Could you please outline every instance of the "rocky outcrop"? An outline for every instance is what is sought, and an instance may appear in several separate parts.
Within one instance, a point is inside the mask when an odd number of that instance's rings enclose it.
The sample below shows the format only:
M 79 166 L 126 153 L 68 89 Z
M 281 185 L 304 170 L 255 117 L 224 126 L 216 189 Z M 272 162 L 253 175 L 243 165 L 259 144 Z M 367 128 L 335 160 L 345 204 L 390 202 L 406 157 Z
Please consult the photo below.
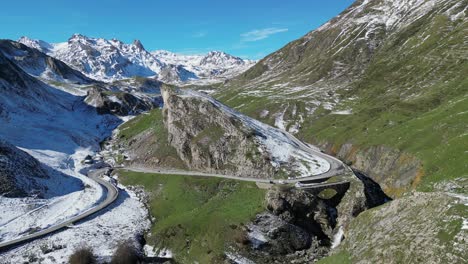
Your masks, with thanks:
M 211 103 L 200 98 L 178 95 L 172 88 L 162 87 L 162 93 L 164 104 L 163 113 L 165 126 L 167 127 L 169 143 L 176 149 L 179 156 L 186 164 L 188 168 L 198 170 L 250 177 L 266 178 L 271 176 L 274 170 L 267 155 L 259 151 L 255 141 L 255 132 L 236 119 L 228 116 Z
M 7 197 L 23 197 L 31 195 L 36 195 L 41 196 L 46 189 L 45 187 L 40 185 L 36 180 L 39 178 L 48 178 L 47 174 L 38 161 L 28 154 L 0 138 L 0 195 Z
M 356 177 L 351 170 L 347 170 L 344 174 L 331 178 L 329 182 L 349 181 L 335 188 L 335 193 L 328 189 L 298 189 L 291 186 L 275 186 L 267 192 L 265 200 L 267 211 L 257 215 L 255 219 L 245 227 L 246 236 L 249 247 L 241 247 L 238 252 L 257 263 L 272 263 L 276 261 L 300 263 L 310 263 L 326 256 L 331 249 L 339 245 L 341 241 L 346 237 L 353 220 L 364 211 L 384 203 L 390 200 L 381 190 L 379 186 L 362 174 Z
M 310 247 L 312 237 L 305 229 L 284 220 L 280 216 L 270 213 L 263 213 L 256 216 L 256 218 L 248 228 L 248 236 L 254 247 L 258 249 L 273 255 L 283 255 L 293 253 L 297 251 L 306 249 Z
M 466 195 L 445 193 L 422 193 L 414 192 L 377 208 L 365 212 L 358 216 L 350 225 L 344 241 L 333 253 L 340 253 L 348 255 L 351 263 L 379 263 L 383 260 L 387 263 L 465 263 L 467 255 L 466 247 L 468 239 L 468 232 L 466 225 L 467 199 Z M 328 263 L 335 263 L 331 259 Z
M 404 191 L 416 186 L 419 182 L 424 173 L 421 161 L 415 157 L 403 151 L 383 146 L 374 146 L 361 148 L 352 144 L 347 143 L 337 147 L 330 143 L 322 143 L 321 146 L 329 153 L 339 158 L 349 164 L 354 168 L 362 172 L 381 186 L 385 193 L 394 197 L 401 195 Z
M 280 218 L 285 221 L 298 226 L 302 228 L 312 235 L 318 238 L 327 244 L 331 238 L 333 229 L 331 217 L 328 214 L 329 207 L 323 200 L 312 194 L 306 191 L 293 188 L 288 190 L 273 189 L 268 192 L 266 197 L 267 209 Z
M 281 187 L 275 187 L 268 191 L 265 199 L 267 211 L 257 215 L 255 219 L 245 227 L 246 236 L 248 243 L 243 243 L 250 245 L 239 248 L 238 252 L 242 255 L 252 260 L 256 263 L 275 263 L 279 261 L 282 263 L 290 262 L 299 263 L 309 263 L 315 259 L 325 256 L 328 250 L 332 236 L 332 232 L 335 219 L 333 214 L 334 208 L 324 200 L 313 194 L 306 191 L 293 188 Z
M 100 114 L 113 114 L 123 116 L 136 114 L 153 109 L 161 104 L 160 97 L 151 97 L 147 96 L 143 97 L 138 97 L 129 93 L 125 92 L 114 92 L 105 90 L 97 86 L 95 86 L 89 90 L 85 99 L 85 102 L 96 108 L 97 112 Z

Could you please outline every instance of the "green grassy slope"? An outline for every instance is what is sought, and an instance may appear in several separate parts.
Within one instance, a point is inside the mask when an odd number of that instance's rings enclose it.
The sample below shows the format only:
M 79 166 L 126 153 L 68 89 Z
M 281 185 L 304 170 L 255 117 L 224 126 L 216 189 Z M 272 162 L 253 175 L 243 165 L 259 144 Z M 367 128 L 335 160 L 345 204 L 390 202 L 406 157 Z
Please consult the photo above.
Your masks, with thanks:
M 117 136 L 119 142 L 129 148 L 139 150 L 143 156 L 147 156 L 157 160 L 166 167 L 175 168 L 185 168 L 185 164 L 180 159 L 175 149 L 168 143 L 168 133 L 163 123 L 162 109 L 152 109 L 149 113 L 140 115 L 119 126 L 119 132 Z M 142 137 L 143 134 L 147 136 Z
M 346 238 L 336 250 L 333 255 L 320 261 L 321 264 L 330 263 L 379 263 L 385 259 L 385 263 L 464 263 L 468 255 L 466 248 L 467 244 L 466 239 L 468 232 L 466 228 L 462 228 L 464 220 L 468 216 L 467 205 L 462 203 L 457 199 L 442 193 L 415 193 L 379 207 L 361 213 L 350 225 Z
M 220 262 L 230 243 L 234 243 L 235 237 L 238 233 L 242 224 L 247 223 L 259 212 L 264 210 L 263 203 L 265 191 L 257 188 L 256 184 L 216 178 L 192 177 L 185 176 L 148 174 L 119 171 L 120 179 L 124 185 L 141 185 L 149 195 L 149 206 L 151 215 L 157 218 L 151 229 L 151 235 L 147 239 L 148 243 L 159 248 L 170 248 L 175 254 L 176 261 L 183 263 L 192 263 L 196 260 L 200 263 L 207 263 Z
M 425 172 L 422 189 L 429 190 L 434 182 L 468 176 L 467 154 L 468 144 L 468 79 L 466 74 L 468 70 L 468 50 L 462 46 L 467 33 L 467 22 L 452 22 L 445 16 L 427 16 L 387 41 L 375 55 L 368 69 L 361 79 L 352 84 L 351 89 L 342 93 L 343 98 L 354 96 L 359 99 L 352 101 L 346 101 L 342 103 L 353 110 L 353 115 L 337 115 L 326 113 L 319 115 L 305 123 L 300 135 L 309 140 L 325 140 L 340 144 L 350 141 L 361 146 L 386 145 L 411 153 L 423 161 Z M 423 42 L 419 41 L 425 36 L 430 36 Z
M 342 143 L 352 143 L 359 150 L 370 146 L 383 145 L 406 152 L 422 161 L 424 171 L 420 183 L 420 190 L 431 190 L 434 184 L 441 181 L 467 177 L 468 139 L 468 50 L 466 45 L 468 33 L 468 23 L 465 17 L 452 20 L 446 13 L 451 5 L 442 5 L 399 30 L 378 35 L 379 45 L 371 54 L 363 51 L 367 60 L 363 62 L 353 58 L 355 52 L 364 46 L 358 40 L 366 36 L 364 30 L 353 38 L 356 42 L 344 42 L 344 48 L 337 54 L 334 47 L 329 51 L 326 44 L 338 34 L 335 29 L 307 34 L 313 38 L 310 42 L 306 42 L 307 37 L 295 41 L 268 57 L 255 68 L 220 88 L 215 96 L 230 106 L 257 119 L 274 125 L 274 114 L 285 110 L 284 119 L 288 122 L 287 129 L 298 120 L 303 119 L 297 136 L 311 143 L 330 142 L 338 148 Z M 346 74 L 334 76 L 327 74 L 330 70 L 330 61 L 352 64 Z M 259 71 L 260 66 L 272 61 L 284 61 L 287 67 L 276 66 Z M 462 12 L 468 1 L 462 1 L 459 6 L 451 9 L 453 13 Z M 324 102 L 335 102 L 334 110 L 329 110 L 324 107 Z M 316 71 L 317 76 L 305 69 L 321 67 L 326 72 Z M 310 111 L 311 101 L 318 101 L 323 104 Z M 350 109 L 353 114 L 343 115 L 334 111 Z M 356 75 L 356 69 L 360 64 L 362 72 Z M 299 84 L 309 88 L 295 90 Z M 291 76 L 301 76 L 297 81 L 291 80 Z M 263 110 L 268 110 L 270 114 L 262 117 Z M 445 1 L 452 4 L 457 1 Z M 376 12 L 370 9 L 365 12 Z

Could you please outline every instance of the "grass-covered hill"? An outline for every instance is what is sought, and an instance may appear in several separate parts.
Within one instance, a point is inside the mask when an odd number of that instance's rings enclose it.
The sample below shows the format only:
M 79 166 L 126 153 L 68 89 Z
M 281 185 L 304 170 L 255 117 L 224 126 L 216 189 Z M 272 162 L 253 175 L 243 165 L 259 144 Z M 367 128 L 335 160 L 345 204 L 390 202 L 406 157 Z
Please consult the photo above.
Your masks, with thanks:
M 175 262 L 180 263 L 192 263 L 196 261 L 200 263 L 222 263 L 226 252 L 236 243 L 236 239 L 242 231 L 242 226 L 252 220 L 256 214 L 264 210 L 264 204 L 265 190 L 260 189 L 253 183 L 243 182 L 218 178 L 196 177 L 173 175 L 145 174 L 132 172 L 120 171 L 119 178 L 124 184 L 142 186 L 148 195 L 148 205 L 150 213 L 154 218 L 154 222 L 147 240 L 148 244 L 155 246 L 158 250 L 169 249 L 175 254 Z
M 467 38 L 468 29 L 466 16 L 468 1 L 440 0 L 414 1 L 357 1 L 341 14 L 322 26 L 263 59 L 254 67 L 237 78 L 216 88 L 215 96 L 227 104 L 251 116 L 294 132 L 304 140 L 324 146 L 327 150 L 356 165 L 382 184 L 390 194 L 398 196 L 409 189 L 432 190 L 435 183 L 467 176 L 468 122 Z M 406 179 L 399 179 L 395 171 L 405 175 Z M 379 151 L 378 147 L 383 147 L 389 151 Z M 380 168 L 373 171 L 369 167 Z M 343 149 L 345 142 L 348 147 Z

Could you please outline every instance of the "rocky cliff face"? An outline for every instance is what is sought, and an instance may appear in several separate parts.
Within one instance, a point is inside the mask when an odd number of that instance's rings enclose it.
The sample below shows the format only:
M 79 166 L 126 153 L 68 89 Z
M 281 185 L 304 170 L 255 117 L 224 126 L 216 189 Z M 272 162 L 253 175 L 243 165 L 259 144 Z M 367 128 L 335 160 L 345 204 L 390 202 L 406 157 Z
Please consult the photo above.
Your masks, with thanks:
M 468 236 L 466 225 L 467 199 L 466 195 L 437 192 L 433 193 L 423 193 L 415 192 L 385 205 L 365 212 L 355 219 L 350 225 L 344 241 L 334 252 L 342 256 L 347 256 L 349 263 L 379 263 L 384 259 L 386 263 L 464 263 L 467 256 L 466 248 Z M 331 257 L 327 263 L 342 263 L 336 255 Z
M 119 92 L 114 92 L 106 90 L 97 86 L 95 86 L 88 90 L 85 102 L 96 108 L 97 112 L 100 114 L 113 114 L 122 116 L 133 115 L 158 107 L 161 103 L 160 97 L 154 96 L 137 96 L 130 93 L 118 91 Z
M 417 185 L 424 173 L 421 161 L 415 157 L 405 152 L 390 148 L 382 145 L 363 148 L 360 148 L 349 143 L 337 147 L 332 144 L 321 144 L 325 150 L 350 164 L 354 168 L 362 172 L 380 185 L 385 192 L 393 197 L 401 195 L 406 190 Z
M 237 120 L 226 115 L 211 103 L 197 98 L 179 96 L 170 88 L 166 87 L 162 89 L 164 104 L 163 112 L 165 125 L 169 135 L 169 142 L 177 151 L 179 155 L 189 168 L 199 170 L 237 175 L 248 177 L 266 178 L 273 174 L 273 167 L 269 161 L 269 157 L 259 151 L 255 141 L 254 131 L 244 126 Z
M 347 233 L 354 218 L 366 210 L 384 203 L 389 200 L 377 185 L 369 185 L 364 176 L 356 178 L 350 170 L 343 175 L 334 177 L 330 181 L 339 181 L 346 178 L 350 183 L 331 189 L 314 189 L 306 190 L 282 186 L 273 187 L 266 193 L 265 202 L 267 211 L 257 215 L 253 221 L 245 226 L 244 230 L 246 239 L 238 249 L 239 253 L 257 263 L 291 262 L 298 263 L 310 263 L 326 256 L 332 247 L 336 247 Z
M 23 197 L 31 195 L 40 195 L 45 191 L 45 187 L 40 185 L 36 180 L 39 178 L 48 178 L 47 174 L 38 161 L 25 152 L 18 149 L 4 140 L 0 139 L 0 195 L 8 197 Z

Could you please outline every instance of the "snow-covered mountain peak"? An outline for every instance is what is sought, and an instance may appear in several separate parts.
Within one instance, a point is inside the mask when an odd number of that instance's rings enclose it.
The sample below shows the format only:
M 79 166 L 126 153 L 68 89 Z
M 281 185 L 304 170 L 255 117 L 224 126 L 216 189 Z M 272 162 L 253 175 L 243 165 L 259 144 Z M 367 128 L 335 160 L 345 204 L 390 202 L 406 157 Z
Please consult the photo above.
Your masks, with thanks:
M 247 62 L 238 57 L 235 57 L 224 52 L 218 51 L 210 51 L 207 55 L 203 57 L 200 63 L 201 65 L 205 65 L 210 64 L 218 66 L 225 65 L 242 65 L 246 63 Z
M 76 41 L 85 40 L 85 41 L 89 39 L 88 37 L 78 33 L 76 33 L 72 35 L 69 39 L 69 41 Z
M 133 45 L 137 47 L 137 48 L 141 50 L 145 50 L 143 45 L 142 44 L 140 40 L 137 39 L 133 41 Z
M 254 65 L 257 61 L 245 60 L 220 51 L 211 51 L 204 55 L 187 55 L 175 53 L 164 50 L 158 50 L 151 53 L 157 58 L 164 63 L 171 65 L 181 65 L 185 69 L 195 74 L 200 78 L 194 81 L 192 78 L 189 82 L 193 83 L 210 83 L 222 81 L 226 79 L 231 78 L 245 71 Z
M 53 46 L 45 41 L 32 39 L 25 36 L 23 36 L 17 41 L 29 47 L 37 49 L 43 52 L 48 52 L 51 48 L 52 50 Z
M 127 44 L 117 39 L 108 39 L 89 37 L 79 34 L 73 34 L 67 42 L 50 44 L 44 41 L 23 37 L 17 41 L 39 50 L 66 63 L 75 69 L 80 71 L 90 78 L 107 82 L 138 76 L 145 77 L 154 77 L 167 82 L 180 84 L 187 82 L 194 82 L 202 79 L 204 83 L 208 82 L 212 83 L 221 81 L 239 74 L 251 67 L 255 62 L 239 58 L 220 51 L 212 51 L 205 55 L 182 55 L 163 50 L 159 50 L 151 53 L 146 50 L 140 40 L 134 40 L 132 44 Z

